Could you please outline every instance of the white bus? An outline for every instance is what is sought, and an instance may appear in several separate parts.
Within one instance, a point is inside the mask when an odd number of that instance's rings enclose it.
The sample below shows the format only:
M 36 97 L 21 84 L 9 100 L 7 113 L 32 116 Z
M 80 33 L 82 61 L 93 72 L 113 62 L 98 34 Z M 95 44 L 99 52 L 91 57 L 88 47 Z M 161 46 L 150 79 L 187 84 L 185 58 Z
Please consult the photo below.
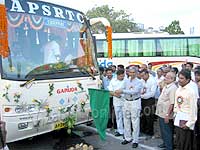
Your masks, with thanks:
M 99 66 L 107 67 L 110 65 L 114 65 L 123 64 L 125 67 L 131 65 L 138 65 L 152 63 L 153 65 L 153 69 L 155 70 L 160 67 L 164 64 L 171 65 L 180 68 L 183 63 L 187 62 L 191 62 L 195 64 L 200 64 L 200 36 L 184 35 L 178 35 L 156 34 L 145 34 L 123 33 L 112 33 L 112 52 L 113 58 L 111 59 L 106 58 L 107 56 L 107 51 L 105 35 L 103 34 L 96 34 L 97 54 Z
M 0 19 L 0 93 L 0 119 L 6 122 L 7 136 L 7 142 L 11 142 L 23 139 L 45 133 L 65 127 L 71 129 L 74 124 L 84 123 L 93 120 L 90 116 L 90 101 L 88 93 L 88 88 L 100 88 L 101 83 L 99 77 L 97 60 L 95 54 L 95 47 L 94 40 L 90 31 L 90 25 L 101 22 L 108 28 L 111 28 L 105 18 L 95 18 L 88 20 L 82 12 L 74 9 L 58 5 L 50 3 L 52 1 L 20 0 L 0 0 L 0 10 L 1 14 Z

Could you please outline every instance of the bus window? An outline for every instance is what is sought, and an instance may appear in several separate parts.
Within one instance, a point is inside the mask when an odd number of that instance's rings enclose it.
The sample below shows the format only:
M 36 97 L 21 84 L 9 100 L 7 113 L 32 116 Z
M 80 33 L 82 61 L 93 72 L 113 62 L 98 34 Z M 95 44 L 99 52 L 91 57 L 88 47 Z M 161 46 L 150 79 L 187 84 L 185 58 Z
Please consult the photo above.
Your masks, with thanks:
M 113 55 L 114 57 L 125 56 L 125 41 L 123 40 L 113 40 Z
M 139 56 L 139 45 L 138 40 L 127 40 L 127 44 L 128 56 Z
M 143 42 L 143 56 L 155 56 L 156 54 L 156 48 L 155 41 L 150 39 L 151 40 L 147 39 L 149 40 L 144 39 Z
M 96 41 L 97 47 L 97 57 L 107 57 L 108 56 L 107 51 L 108 53 L 107 46 L 107 42 L 102 40 L 103 41 Z
M 161 39 L 160 41 L 161 47 L 163 50 L 163 56 L 186 56 L 187 54 L 187 43 L 186 39 Z
M 195 56 L 200 57 L 200 39 L 196 39 L 194 38 L 192 39 L 188 39 L 188 44 L 189 52 L 189 56 Z

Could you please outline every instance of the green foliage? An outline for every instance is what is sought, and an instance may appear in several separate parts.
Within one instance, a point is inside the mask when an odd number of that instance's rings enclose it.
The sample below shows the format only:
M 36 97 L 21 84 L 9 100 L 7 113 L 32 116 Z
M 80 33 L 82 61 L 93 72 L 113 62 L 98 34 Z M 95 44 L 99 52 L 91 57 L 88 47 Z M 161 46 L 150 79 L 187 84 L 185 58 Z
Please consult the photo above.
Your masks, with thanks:
M 71 132 L 75 125 L 76 119 L 75 115 L 68 115 L 70 116 L 66 117 L 63 121 L 65 125 L 66 130 L 67 128 L 67 133 L 70 134 L 71 134 Z
M 101 17 L 107 18 L 111 24 L 113 32 L 119 32 L 117 33 L 124 32 L 137 32 L 142 30 L 138 28 L 134 22 L 133 18 L 130 17 L 130 14 L 126 14 L 124 10 L 116 11 L 115 12 L 113 8 L 110 9 L 108 5 L 104 5 L 100 7 L 95 7 L 88 11 L 87 12 L 86 14 L 88 18 L 92 18 Z M 92 31 L 95 33 L 102 33 L 100 32 L 105 31 L 105 27 L 101 24 L 98 24 L 92 27 Z
M 164 31 L 169 33 L 170 34 L 184 34 L 184 33 L 181 29 L 179 22 L 180 21 L 175 20 L 173 21 L 172 22 L 169 26 L 164 29 Z

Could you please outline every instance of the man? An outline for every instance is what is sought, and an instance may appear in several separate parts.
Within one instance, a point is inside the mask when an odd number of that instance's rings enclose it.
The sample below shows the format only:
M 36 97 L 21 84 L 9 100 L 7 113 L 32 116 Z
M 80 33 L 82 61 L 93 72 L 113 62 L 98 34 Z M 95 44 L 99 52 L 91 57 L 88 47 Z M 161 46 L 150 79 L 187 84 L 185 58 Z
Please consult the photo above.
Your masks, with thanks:
M 116 122 L 114 110 L 113 105 L 113 98 L 111 95 L 110 100 L 110 114 L 107 127 L 110 128 L 116 128 Z M 108 90 L 109 90 L 108 87 L 110 83 L 111 79 L 112 81 L 113 76 L 113 72 L 112 68 L 108 67 L 110 68 L 106 68 L 105 73 L 106 71 L 106 75 L 107 76 L 103 77 L 103 89 Z
M 148 70 L 150 74 L 154 77 L 156 77 L 156 73 L 152 70 L 153 64 L 152 63 L 148 63 Z
M 197 105 L 198 105 L 197 120 L 195 124 L 195 150 L 199 150 L 200 148 L 200 98 L 199 98 L 198 97 Z M 200 67 L 199 69 L 197 68 L 195 68 L 195 81 L 198 87 L 198 96 L 200 97 Z
M 123 115 L 123 108 L 124 102 L 122 97 L 115 94 L 115 91 L 118 90 L 122 89 L 124 85 L 124 70 L 117 70 L 116 75 L 117 73 L 117 77 L 112 79 L 109 84 L 108 88 L 110 92 L 113 97 L 113 103 L 116 119 L 117 126 L 117 130 L 115 134 L 115 136 L 122 136 L 124 133 Z
M 164 80 L 165 84 L 166 84 L 163 89 L 160 96 L 159 96 L 156 109 L 156 114 L 159 118 L 160 131 L 162 139 L 163 139 L 163 144 L 161 144 L 157 147 L 164 148 L 165 146 L 167 150 L 173 150 L 173 110 L 174 104 L 175 94 L 177 87 L 175 83 L 176 76 L 175 73 L 171 72 L 168 72 L 165 77 Z
M 50 37 L 50 41 L 44 46 L 44 63 L 47 64 L 52 63 L 56 63 L 60 61 L 61 52 L 60 51 L 60 45 L 58 44 L 59 38 L 59 37 L 55 35 L 51 35 Z
M 186 69 L 187 69 L 191 71 L 191 78 L 194 82 L 195 80 L 195 78 L 193 70 L 193 66 L 194 66 L 192 62 L 186 62 L 185 70 Z
M 140 92 L 142 88 L 142 84 L 140 80 L 137 77 L 137 69 L 134 67 L 129 67 L 129 79 L 125 80 L 124 89 L 115 91 L 116 94 L 124 94 L 124 100 L 125 98 L 124 105 L 124 114 L 123 112 L 124 120 L 124 141 L 120 144 L 124 145 L 130 143 L 132 140 L 132 148 L 137 148 L 138 146 L 138 141 L 140 129 L 140 119 L 141 103 Z
M 141 74 L 142 78 L 143 88 L 141 92 L 141 99 L 142 109 L 141 124 L 140 122 L 141 128 L 141 132 L 150 136 L 153 136 L 154 134 L 154 121 L 155 115 L 154 117 L 155 111 L 155 95 L 157 87 L 157 84 L 155 78 L 149 74 L 148 70 L 143 70 Z
M 176 132 L 176 136 L 177 148 L 181 150 L 193 150 L 194 142 L 193 143 L 194 135 L 194 126 L 197 119 L 197 95 L 194 91 L 189 83 L 190 83 L 191 77 L 191 73 L 189 70 L 185 69 L 183 70 L 181 70 L 178 75 L 179 79 L 178 82 L 179 82 L 179 86 L 175 94 L 175 99 L 174 110 L 175 116 L 174 123 Z
M 9 149 L 6 144 L 6 135 L 7 133 L 5 127 L 5 122 L 1 121 L 0 122 L 0 150 L 9 150 Z

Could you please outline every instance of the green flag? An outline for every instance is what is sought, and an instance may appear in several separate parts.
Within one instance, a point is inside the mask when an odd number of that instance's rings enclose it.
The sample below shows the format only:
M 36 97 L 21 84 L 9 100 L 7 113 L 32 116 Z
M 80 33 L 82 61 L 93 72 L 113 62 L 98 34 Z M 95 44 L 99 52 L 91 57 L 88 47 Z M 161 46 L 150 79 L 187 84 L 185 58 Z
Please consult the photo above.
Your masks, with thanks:
M 105 90 L 95 89 L 89 89 L 90 100 L 90 104 L 92 112 L 92 116 L 96 127 L 100 137 L 103 140 L 105 140 L 106 135 L 106 131 L 108 120 L 109 112 L 110 96 L 109 91 Z

